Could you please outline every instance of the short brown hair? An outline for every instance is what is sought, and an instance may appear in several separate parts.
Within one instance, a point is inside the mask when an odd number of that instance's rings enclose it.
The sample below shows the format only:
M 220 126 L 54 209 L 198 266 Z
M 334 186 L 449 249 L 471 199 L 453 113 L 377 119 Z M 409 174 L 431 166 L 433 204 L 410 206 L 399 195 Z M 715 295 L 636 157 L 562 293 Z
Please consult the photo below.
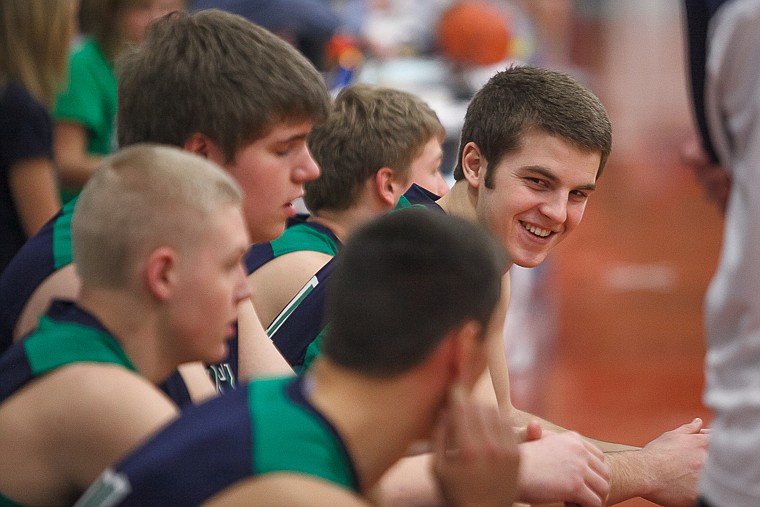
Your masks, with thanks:
M 222 148 L 228 161 L 234 160 L 236 152 L 242 146 L 264 136 L 278 123 L 319 122 L 326 117 L 329 107 L 329 97 L 322 76 L 297 50 L 270 32 L 239 16 L 212 9 L 195 13 L 175 12 L 156 21 L 148 28 L 144 42 L 126 53 L 117 63 L 120 72 L 118 101 L 117 130 L 120 147 L 140 142 L 153 142 L 182 146 L 193 133 L 203 133 Z
M 455 180 L 463 179 L 462 155 L 466 143 L 475 142 L 487 161 L 489 168 L 495 168 L 505 154 L 519 150 L 526 132 L 536 130 L 560 137 L 572 145 L 581 149 L 600 153 L 601 157 L 597 178 L 601 173 L 611 150 L 612 139 L 611 126 L 606 110 L 595 95 L 568 75 L 548 69 L 526 66 L 515 66 L 495 74 L 475 95 L 468 107 L 461 135 L 457 164 L 454 171 Z M 492 188 L 493 171 L 487 171 L 485 182 L 487 187 Z
M 319 179 L 305 183 L 305 204 L 313 213 L 321 209 L 344 210 L 353 205 L 358 197 L 365 182 L 383 167 L 390 167 L 402 177 L 408 174 L 411 164 L 422 152 L 427 142 L 435 137 L 443 143 L 445 131 L 435 112 L 424 102 L 412 94 L 394 89 L 361 84 L 344 88 L 337 97 L 327 120 L 309 134 L 308 144 L 314 158 L 321 170 Z

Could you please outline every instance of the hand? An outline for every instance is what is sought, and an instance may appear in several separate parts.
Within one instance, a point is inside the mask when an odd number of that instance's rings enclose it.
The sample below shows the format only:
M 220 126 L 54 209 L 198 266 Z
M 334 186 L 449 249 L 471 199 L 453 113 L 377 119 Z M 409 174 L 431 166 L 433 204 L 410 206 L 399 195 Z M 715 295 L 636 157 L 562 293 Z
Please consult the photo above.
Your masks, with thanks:
M 467 394 L 463 386 L 457 383 L 451 390 L 446 410 L 439 421 L 433 436 L 434 454 L 433 467 L 434 473 L 447 505 L 458 506 L 476 505 L 481 506 L 511 506 L 515 498 L 519 456 L 512 429 L 509 423 L 501 417 L 495 406 L 476 404 L 471 395 Z
M 692 170 L 705 191 L 708 200 L 716 203 L 722 213 L 725 213 L 728 200 L 730 194 L 731 180 L 731 175 L 723 166 L 713 163 L 703 149 L 698 139 L 694 137 L 682 143 L 681 150 L 681 158 Z
M 571 432 L 554 433 L 546 432 L 540 440 L 523 443 L 518 446 L 521 458 L 518 486 L 520 502 L 535 503 L 567 502 L 589 507 L 600 507 L 604 505 L 609 491 L 609 470 L 604 461 L 604 454 L 592 444 L 582 439 L 577 433 Z
M 683 506 L 692 506 L 696 504 L 698 489 L 698 478 L 706 458 L 710 430 L 704 429 L 702 419 L 697 418 L 691 422 L 663 434 L 645 446 L 640 452 L 644 455 L 645 463 L 649 465 L 650 475 L 656 478 L 656 482 L 650 494 L 643 495 L 646 499 L 658 504 L 672 507 Z

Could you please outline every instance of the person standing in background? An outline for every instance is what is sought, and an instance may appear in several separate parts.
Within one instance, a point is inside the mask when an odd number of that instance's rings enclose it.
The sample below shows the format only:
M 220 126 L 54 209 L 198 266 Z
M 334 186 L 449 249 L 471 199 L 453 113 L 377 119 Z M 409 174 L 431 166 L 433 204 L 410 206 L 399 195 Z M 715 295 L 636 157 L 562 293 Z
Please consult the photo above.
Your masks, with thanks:
M 760 283 L 760 260 L 757 255 L 760 244 L 760 88 L 757 72 L 760 61 L 760 3 L 755 0 L 685 0 L 693 105 L 702 142 L 693 142 L 685 154 L 710 199 L 717 203 L 725 217 L 724 234 L 718 266 L 705 297 L 705 324 L 707 341 L 705 403 L 714 413 L 709 450 L 700 483 L 700 505 L 719 507 L 747 507 L 760 505 L 760 463 L 756 457 L 760 448 L 760 399 L 757 395 L 757 386 L 760 381 L 760 299 L 756 296 Z
M 80 13 L 80 27 L 83 37 L 72 50 L 69 71 L 69 79 L 66 87 L 56 100 L 53 115 L 55 120 L 54 135 L 54 146 L 62 189 L 61 196 L 64 204 L 76 195 L 105 155 L 115 151 L 117 145 L 114 134 L 117 105 L 117 80 L 114 69 L 114 62 L 127 45 L 141 42 L 148 23 L 170 12 L 184 9 L 184 0 L 81 0 Z
M 46 2 L 39 0 L 4 0 L 0 5 L 0 273 L 29 236 L 36 233 L 49 218 L 60 208 L 53 159 L 53 128 L 49 112 L 58 86 L 64 83 L 67 64 L 67 49 L 73 35 L 77 2 L 73 0 Z

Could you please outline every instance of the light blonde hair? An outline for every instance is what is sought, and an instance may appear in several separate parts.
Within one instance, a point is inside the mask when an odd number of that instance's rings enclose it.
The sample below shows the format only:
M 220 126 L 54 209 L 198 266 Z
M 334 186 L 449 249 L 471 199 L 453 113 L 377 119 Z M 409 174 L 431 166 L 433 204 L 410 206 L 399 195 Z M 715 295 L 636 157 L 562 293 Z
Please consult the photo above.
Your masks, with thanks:
M 0 87 L 12 80 L 17 81 L 25 87 L 33 97 L 46 106 L 51 107 L 59 87 L 65 83 L 68 64 L 68 53 L 73 24 L 74 0 L 1 0 L 0 5 Z
M 116 288 L 126 287 L 136 264 L 142 257 L 162 244 L 183 250 L 196 243 L 209 227 L 208 220 L 214 211 L 226 206 L 241 206 L 242 192 L 232 177 L 215 164 L 203 158 L 174 147 L 139 143 L 107 157 L 85 186 L 79 197 L 72 221 L 72 237 L 73 259 L 84 286 Z

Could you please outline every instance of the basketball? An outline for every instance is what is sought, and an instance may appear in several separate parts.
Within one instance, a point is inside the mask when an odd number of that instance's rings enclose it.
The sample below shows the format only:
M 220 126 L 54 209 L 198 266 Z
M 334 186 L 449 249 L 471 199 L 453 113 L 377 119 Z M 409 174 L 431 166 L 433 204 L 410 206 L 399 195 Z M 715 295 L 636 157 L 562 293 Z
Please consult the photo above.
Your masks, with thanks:
M 469 1 L 465 0 L 457 3 L 444 11 L 437 25 L 437 43 L 441 54 L 453 62 L 465 65 L 489 65 L 494 64 L 507 58 L 509 54 L 509 45 L 510 35 L 506 20 L 499 10 L 485 2 L 476 0 Z

